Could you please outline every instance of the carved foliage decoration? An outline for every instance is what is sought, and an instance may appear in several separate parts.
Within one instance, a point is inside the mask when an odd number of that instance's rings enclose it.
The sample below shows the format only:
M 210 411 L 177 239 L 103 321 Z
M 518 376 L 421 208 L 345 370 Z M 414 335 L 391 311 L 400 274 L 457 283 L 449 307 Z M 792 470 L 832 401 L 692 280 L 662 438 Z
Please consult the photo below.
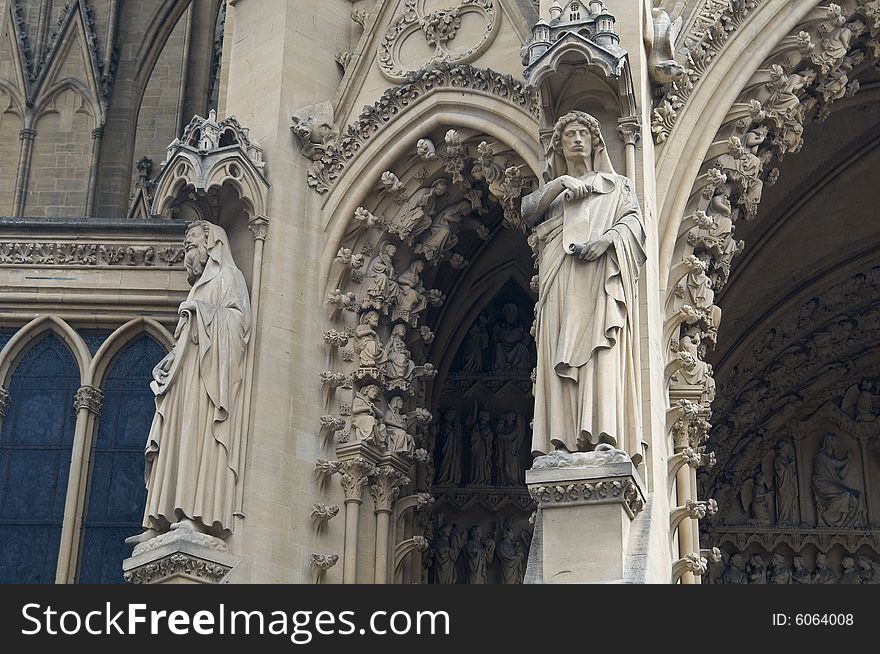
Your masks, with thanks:
M 455 65 L 443 62 L 410 74 L 401 85 L 387 90 L 374 105 L 365 107 L 358 119 L 339 134 L 322 137 L 320 152 L 305 144 L 304 154 L 314 161 L 308 172 L 308 185 L 319 193 L 328 193 L 350 161 L 354 159 L 368 141 L 406 109 L 434 90 L 445 88 L 476 91 L 493 95 L 527 112 L 537 119 L 541 113 L 537 90 L 522 83 L 510 76 L 464 64 Z M 301 120 L 297 119 L 293 129 L 298 138 L 302 140 L 304 136 L 297 131 Z
M 491 45 L 500 27 L 500 19 L 497 3 L 493 0 L 460 0 L 459 6 L 443 9 L 435 9 L 431 0 L 408 0 L 404 5 L 404 11 L 392 21 L 380 43 L 377 56 L 378 65 L 383 74 L 392 81 L 403 81 L 413 72 L 440 62 L 455 64 L 472 62 Z M 483 25 L 479 35 L 473 43 L 461 44 L 467 35 L 461 34 L 463 23 L 468 24 L 474 19 L 478 19 Z

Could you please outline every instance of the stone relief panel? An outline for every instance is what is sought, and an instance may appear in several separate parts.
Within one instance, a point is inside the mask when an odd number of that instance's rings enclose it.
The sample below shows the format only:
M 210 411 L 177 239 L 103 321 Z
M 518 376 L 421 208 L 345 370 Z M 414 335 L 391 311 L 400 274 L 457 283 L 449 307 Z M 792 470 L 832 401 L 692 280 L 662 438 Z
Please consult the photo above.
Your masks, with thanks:
M 710 442 L 722 464 L 699 479 L 701 487 L 720 502 L 719 520 L 704 526 L 703 542 L 722 545 L 726 541 L 749 556 L 733 561 L 734 550 L 728 547 L 727 583 L 736 583 L 751 556 L 761 557 L 771 579 L 774 558 L 783 545 L 785 562 L 777 561 L 782 579 L 808 577 L 803 568 L 815 579 L 818 572 L 831 583 L 874 583 L 880 540 L 880 490 L 875 481 L 880 471 L 880 359 L 877 355 L 880 270 L 876 268 L 851 275 L 793 306 L 781 320 L 767 319 L 749 344 L 744 345 L 735 361 L 725 365 L 719 384 Z M 833 572 L 821 572 L 825 565 L 815 558 L 824 553 Z M 811 542 L 820 552 L 801 552 Z M 760 543 L 763 551 L 755 551 L 752 543 Z M 794 555 L 800 554 L 801 560 L 796 567 Z M 838 542 L 841 550 L 829 551 Z
M 384 34 L 378 47 L 377 60 L 380 69 L 387 79 L 398 82 L 403 81 L 411 73 L 440 62 L 455 63 L 470 63 L 489 48 L 498 32 L 501 23 L 499 3 L 494 0 L 460 0 L 457 6 L 450 7 L 450 0 L 407 0 Z

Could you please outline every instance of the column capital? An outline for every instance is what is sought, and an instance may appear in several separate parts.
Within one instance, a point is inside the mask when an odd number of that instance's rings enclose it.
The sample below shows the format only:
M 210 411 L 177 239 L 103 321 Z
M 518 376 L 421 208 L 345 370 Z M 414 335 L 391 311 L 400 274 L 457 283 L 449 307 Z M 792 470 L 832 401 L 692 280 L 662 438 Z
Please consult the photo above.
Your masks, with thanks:
M 384 465 L 378 468 L 372 478 L 373 482 L 370 486 L 369 491 L 374 501 L 376 513 L 391 513 L 394 504 L 399 496 L 401 488 L 409 484 L 411 480 L 400 471 L 388 465 Z
M 258 215 L 249 219 L 248 224 L 249 229 L 253 232 L 255 241 L 265 241 L 268 233 L 269 217 L 262 215 Z
M 101 413 L 104 395 L 100 388 L 87 385 L 79 388 L 75 396 L 74 405 L 76 411 L 86 409 L 95 415 L 100 415 Z
M 641 126 L 637 117 L 627 117 L 619 120 L 618 126 L 618 130 L 623 140 L 626 145 L 636 145 L 641 138 Z
M 359 504 L 362 502 L 361 497 L 362 490 L 369 480 L 369 477 L 377 472 L 374 464 L 363 457 L 358 457 L 338 463 L 338 471 L 340 475 L 340 481 L 345 497 L 345 503 L 355 502 Z

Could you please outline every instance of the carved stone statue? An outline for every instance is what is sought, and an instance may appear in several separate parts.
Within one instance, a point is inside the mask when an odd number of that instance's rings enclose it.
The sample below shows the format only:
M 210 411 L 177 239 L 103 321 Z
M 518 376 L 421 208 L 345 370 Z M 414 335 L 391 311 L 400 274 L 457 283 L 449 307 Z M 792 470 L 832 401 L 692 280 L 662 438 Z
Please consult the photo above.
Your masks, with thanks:
M 351 421 L 353 436 L 359 441 L 368 441 L 380 446 L 385 444 L 384 428 L 381 423 L 382 413 L 379 403 L 381 396 L 381 392 L 378 386 L 371 384 L 356 392 L 352 403 L 351 416 Z
M 847 451 L 843 458 L 838 458 L 838 440 L 835 434 L 827 433 L 824 437 L 822 446 L 813 461 L 812 487 L 816 503 L 820 526 L 851 528 L 860 528 L 865 526 L 866 520 L 864 505 L 860 491 L 843 484 L 851 457 L 851 451 Z
M 584 112 L 572 112 L 557 120 L 547 158 L 543 187 L 522 200 L 522 218 L 536 228 L 540 274 L 536 338 L 538 355 L 532 452 L 544 454 L 560 448 L 570 451 L 594 449 L 597 444 L 608 443 L 640 458 L 640 407 L 635 353 L 638 346 L 634 322 L 639 272 L 645 261 L 645 234 L 639 204 L 630 181 L 613 170 L 597 120 Z
M 469 529 L 468 540 L 464 549 L 468 574 L 468 584 L 488 584 L 488 567 L 494 559 L 495 547 L 495 541 L 493 537 L 484 537 L 480 525 L 474 525 Z
M 870 380 L 865 379 L 850 388 L 844 396 L 841 408 L 852 418 L 859 422 L 870 422 L 875 420 L 877 416 L 875 409 L 876 402 L 880 397 L 872 391 L 872 385 Z
M 406 320 L 412 321 L 412 317 L 425 310 L 427 306 L 427 301 L 421 279 L 425 264 L 423 260 L 417 259 L 412 262 L 407 270 L 399 276 L 398 281 L 400 292 L 398 303 L 398 309 Z
M 822 552 L 817 552 L 816 557 L 816 566 L 812 583 L 815 584 L 826 585 L 835 584 L 838 582 L 837 575 L 828 563 L 826 554 Z
M 791 442 L 786 440 L 776 443 L 774 465 L 776 495 L 777 525 L 781 527 L 794 527 L 799 524 L 798 491 L 795 450 Z
M 480 411 L 476 420 L 472 426 L 470 440 L 470 451 L 471 455 L 470 468 L 471 473 L 470 480 L 470 485 L 491 485 L 492 455 L 492 448 L 493 434 L 490 425 L 490 414 L 486 411 Z
M 767 584 L 767 568 L 763 556 L 758 552 L 752 554 L 746 567 L 748 574 L 750 584 Z
M 463 349 L 463 358 L 461 371 L 465 373 L 479 373 L 484 371 L 483 354 L 483 350 L 489 346 L 489 335 L 485 325 L 485 318 L 481 315 L 478 320 L 474 322 L 468 332 Z
M 494 351 L 493 372 L 497 374 L 508 372 L 529 372 L 532 367 L 532 356 L 529 349 L 530 335 L 527 326 L 518 319 L 518 309 L 514 303 L 508 303 L 503 306 L 501 318 L 493 327 L 492 332 L 494 344 Z
M 389 389 L 398 388 L 404 390 L 409 388 L 415 366 L 411 358 L 411 354 L 404 340 L 407 333 L 407 327 L 402 324 L 396 324 L 392 329 L 391 336 L 386 344 L 381 357 L 381 361 L 384 365 L 384 370 L 386 385 Z
M 743 509 L 751 513 L 750 524 L 765 526 L 772 524 L 772 480 L 764 469 L 764 465 L 758 465 L 753 472 L 752 477 L 744 482 L 740 493 Z
M 843 558 L 841 563 L 842 569 L 842 574 L 839 583 L 844 584 L 861 584 L 862 582 L 856 564 L 855 559 L 851 555 Z
M 447 523 L 439 527 L 438 534 L 433 543 L 433 562 L 436 584 L 456 584 L 458 580 L 456 565 L 464 540 L 463 532 L 453 524 Z
M 408 423 L 407 417 L 401 413 L 404 402 L 402 397 L 398 396 L 394 396 L 389 401 L 389 406 L 384 415 L 384 421 L 387 446 L 388 450 L 394 453 L 405 454 L 411 454 L 415 449 L 415 444 L 413 436 L 407 431 Z
M 368 273 L 369 283 L 366 292 L 368 299 L 364 300 L 362 308 L 379 310 L 387 315 L 389 306 L 396 302 L 399 290 L 395 277 L 393 259 L 398 247 L 392 243 L 386 243 L 381 246 L 379 253 L 370 264 Z
M 431 226 L 436 208 L 439 199 L 445 195 L 448 189 L 448 182 L 444 179 L 437 179 L 431 186 L 417 190 L 409 200 L 400 219 L 395 221 L 399 226 L 398 232 L 402 238 L 417 236 Z
M 449 408 L 444 412 L 440 429 L 440 434 L 443 440 L 442 451 L 442 456 L 437 478 L 437 484 L 441 486 L 458 486 L 461 481 L 461 450 L 462 428 L 457 412 L 454 408 Z
M 433 260 L 454 247 L 458 242 L 458 231 L 462 228 L 478 230 L 485 225 L 477 219 L 466 215 L 472 211 L 472 203 L 466 199 L 452 205 L 440 211 L 433 221 L 429 229 L 415 246 L 414 251 L 424 256 L 429 260 Z
M 378 364 L 381 351 L 381 346 L 376 332 L 379 322 L 379 314 L 375 311 L 369 311 L 361 316 L 360 323 L 355 329 L 355 343 L 354 348 L 358 355 L 360 368 L 376 368 Z
M 746 571 L 746 563 L 744 555 L 740 553 L 735 553 L 731 558 L 730 565 L 725 571 L 722 576 L 723 583 L 728 584 L 745 584 L 749 583 L 749 577 Z
M 514 533 L 512 527 L 506 527 L 501 541 L 496 548 L 496 553 L 501 563 L 502 579 L 502 583 L 509 585 L 522 583 L 526 553 L 521 543 L 514 538 Z
M 772 584 L 789 584 L 793 583 L 792 576 L 792 570 L 789 566 L 783 555 L 779 553 L 772 554 L 771 569 Z
M 526 422 L 524 418 L 511 411 L 507 411 L 499 419 L 496 426 L 498 471 L 498 483 L 502 485 L 519 485 L 523 484 L 522 473 L 522 468 L 519 457 L 519 452 L 521 444 L 526 432 Z
M 251 326 L 249 293 L 243 276 L 233 260 L 227 235 L 221 227 L 204 221 L 189 224 L 185 239 L 185 264 L 191 289 L 187 299 L 180 306 L 173 350 L 153 369 L 154 380 L 150 385 L 156 397 L 156 411 L 145 447 L 147 496 L 143 522 L 144 533 L 126 540 L 130 544 L 140 543 L 173 529 L 204 533 L 221 538 L 227 537 L 232 529 L 235 489 L 242 466 L 240 420 L 243 407 L 243 389 L 245 357 Z
M 799 584 L 812 584 L 812 574 L 806 567 L 803 558 L 800 554 L 795 554 L 793 564 L 792 583 Z

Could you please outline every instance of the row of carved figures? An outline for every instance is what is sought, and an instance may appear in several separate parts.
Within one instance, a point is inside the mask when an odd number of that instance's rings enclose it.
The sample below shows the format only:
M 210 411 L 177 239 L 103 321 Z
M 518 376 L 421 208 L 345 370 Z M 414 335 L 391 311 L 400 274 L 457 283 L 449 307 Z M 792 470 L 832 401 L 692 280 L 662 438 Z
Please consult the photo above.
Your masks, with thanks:
M 795 527 L 804 524 L 799 509 L 798 474 L 795 448 L 791 441 L 781 439 L 770 454 L 755 467 L 751 476 L 745 480 L 739 493 L 743 508 L 749 517 L 749 523 L 761 526 L 775 524 L 782 527 Z M 844 448 L 839 437 L 833 433 L 825 433 L 812 464 L 811 490 L 817 513 L 817 527 L 863 529 L 868 527 L 866 498 L 863 492 L 853 487 L 848 480 L 852 459 L 852 450 Z
M 516 304 L 507 301 L 501 308 L 498 316 L 494 321 L 485 312 L 479 316 L 469 329 L 461 349 L 459 366 L 454 372 L 460 375 L 529 375 L 535 363 L 533 340 L 528 326 L 520 318 L 520 311 Z
M 502 527 L 502 533 L 498 534 L 493 527 L 486 528 L 478 524 L 471 526 L 466 532 L 454 523 L 444 523 L 439 526 L 431 547 L 424 557 L 424 564 L 433 571 L 433 584 L 488 584 L 490 580 L 490 568 L 497 562 L 501 584 L 522 584 L 528 552 L 529 537 L 526 531 L 517 532 L 509 525 Z M 463 570 L 459 570 L 459 560 L 464 561 Z
M 815 564 L 810 567 L 802 554 L 795 554 L 791 562 L 781 551 L 765 555 L 758 551 L 748 555 L 739 551 L 731 555 L 723 553 L 723 562 L 716 565 L 721 566 L 721 571 L 714 571 L 710 578 L 714 583 L 733 584 L 880 584 L 880 565 L 867 555 L 846 555 L 841 559 L 839 571 L 832 566 L 826 554 L 820 551 L 815 554 Z
M 493 484 L 493 468 L 495 484 L 501 486 L 523 486 L 523 466 L 520 456 L 522 446 L 529 434 L 528 419 L 512 411 L 505 411 L 493 419 L 489 411 L 475 408 L 474 413 L 462 421 L 456 408 L 448 408 L 442 411 L 442 416 L 435 430 L 435 440 L 441 443 L 439 461 L 435 481 L 438 486 L 449 487 L 461 486 L 463 481 L 463 449 L 468 447 L 470 465 L 467 486 L 488 486 Z

